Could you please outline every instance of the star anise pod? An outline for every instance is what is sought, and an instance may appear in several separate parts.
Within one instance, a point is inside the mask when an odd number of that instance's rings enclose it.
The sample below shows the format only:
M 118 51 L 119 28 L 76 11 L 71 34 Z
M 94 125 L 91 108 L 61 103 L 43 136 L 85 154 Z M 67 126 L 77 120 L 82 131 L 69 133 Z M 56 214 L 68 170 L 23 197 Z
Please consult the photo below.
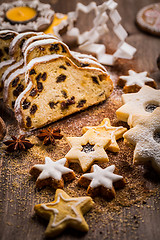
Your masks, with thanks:
M 43 144 L 46 145 L 53 144 L 55 143 L 55 139 L 60 139 L 64 136 L 59 132 L 62 131 L 58 128 L 50 128 L 41 130 L 40 131 L 39 135 L 36 136 L 42 141 L 43 141 Z
M 29 140 L 25 139 L 25 136 L 23 135 L 18 136 L 20 137 L 11 136 L 12 140 L 5 141 L 4 143 L 7 147 L 8 146 L 6 150 L 9 152 L 26 150 L 32 148 L 34 144 L 32 144 Z

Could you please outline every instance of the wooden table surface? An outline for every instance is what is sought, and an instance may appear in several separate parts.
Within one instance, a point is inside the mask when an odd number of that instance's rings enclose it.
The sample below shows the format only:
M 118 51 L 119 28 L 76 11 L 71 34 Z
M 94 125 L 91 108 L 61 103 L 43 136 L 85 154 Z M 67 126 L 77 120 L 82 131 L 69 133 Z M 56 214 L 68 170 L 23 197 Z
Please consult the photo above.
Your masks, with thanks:
M 21 188 L 17 187 L 17 176 L 13 176 L 11 166 L 18 171 L 20 171 L 21 165 L 14 165 L 14 157 L 18 157 L 17 156 L 4 153 L 3 144 L 1 144 L 0 155 L 1 178 L 0 197 L 0 240 L 40 240 L 45 239 L 44 232 L 46 226 L 45 222 L 38 219 L 34 216 L 33 205 L 35 194 L 41 194 L 35 190 L 31 194 L 25 187 L 26 175 L 21 174 L 18 181 L 21 181 Z M 108 224 L 101 224 L 103 220 L 108 218 L 108 214 L 103 212 L 99 217 L 99 221 L 92 219 L 86 216 L 87 221 L 91 227 L 87 234 L 76 233 L 75 231 L 68 231 L 56 238 L 60 240 L 67 239 L 96 239 L 106 239 L 110 240 L 125 239 L 130 240 L 134 239 L 145 240 L 160 240 L 160 196 L 158 191 L 156 196 L 146 199 L 143 208 L 138 203 L 128 207 L 123 207 L 119 213 L 114 214 L 114 218 L 105 222 Z M 132 61 L 127 60 L 120 62 L 118 67 L 109 67 L 108 69 L 114 73 L 115 70 L 118 75 L 125 72 L 133 66 L 138 71 L 148 71 L 152 78 L 154 78 L 160 89 L 160 72 L 157 67 L 156 61 L 158 56 L 160 53 L 160 38 L 140 32 L 135 23 L 136 12 L 146 5 L 155 2 L 160 2 L 157 0 L 117 0 L 118 6 L 118 10 L 122 18 L 122 24 L 129 34 L 129 35 L 126 41 L 138 49 Z M 56 12 L 66 13 L 74 10 L 78 0 L 50 0 L 49 2 Z M 16 129 L 16 122 L 13 117 L 5 108 L 2 102 L 0 102 L 0 115 L 5 121 L 8 128 L 11 126 Z M 91 23 L 88 21 L 81 23 L 82 29 Z M 79 1 L 86 4 L 92 2 L 88 0 Z M 97 5 L 105 1 L 96 0 Z M 28 185 L 33 185 L 34 181 L 30 181 Z M 157 180 L 156 184 L 160 185 L 160 180 Z M 5 1 L 0 0 L 0 4 Z M 106 41 L 105 36 L 102 41 Z

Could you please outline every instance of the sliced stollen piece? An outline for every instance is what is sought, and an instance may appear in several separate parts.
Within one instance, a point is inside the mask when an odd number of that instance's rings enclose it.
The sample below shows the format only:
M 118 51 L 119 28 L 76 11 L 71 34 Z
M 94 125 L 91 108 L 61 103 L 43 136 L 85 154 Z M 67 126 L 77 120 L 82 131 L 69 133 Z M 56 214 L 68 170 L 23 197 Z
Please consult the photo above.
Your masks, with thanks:
M 25 80 L 25 71 L 26 67 L 25 66 L 21 66 L 23 67 L 17 69 L 11 73 L 9 77 L 4 82 L 3 98 L 3 102 L 5 103 L 7 107 L 13 110 L 14 110 L 14 108 L 15 102 L 17 98 L 20 94 L 22 92 L 23 92 L 26 87 Z
M 0 99 L 3 98 L 3 87 L 2 76 L 4 72 L 10 65 L 14 63 L 14 59 L 10 56 L 9 52 L 9 48 L 10 44 L 15 37 L 18 33 L 14 31 L 8 30 L 2 30 L 4 31 L 0 31 Z
M 32 43 L 27 47 L 24 53 L 24 61 L 26 65 L 33 59 L 39 57 L 41 57 L 47 55 L 58 54 L 66 56 L 75 64 L 79 67 L 92 67 L 100 69 L 106 72 L 107 72 L 106 68 L 99 63 L 97 61 L 94 57 L 90 57 L 92 56 L 86 54 L 76 53 L 72 51 L 70 51 L 67 45 L 60 41 L 55 39 L 43 39 L 45 40 L 40 40 Z M 108 87 L 106 86 L 105 85 L 105 81 L 103 81 L 102 84 L 104 84 L 104 89 Z M 64 68 L 66 67 L 62 66 L 60 67 L 66 69 Z
M 24 60 L 25 64 L 27 64 L 34 58 L 40 57 L 45 55 L 60 54 L 66 56 L 72 60 L 77 66 L 82 67 L 96 67 L 102 69 L 103 71 L 107 71 L 106 70 L 103 66 L 93 59 L 88 58 L 84 58 L 84 56 L 81 58 L 77 57 L 73 54 L 72 54 L 67 45 L 60 41 L 56 39 L 44 39 L 32 43 L 27 47 L 24 53 Z
M 18 62 L 12 62 L 14 63 L 8 66 L 8 67 L 4 72 L 1 79 L 3 82 L 3 83 L 7 80 L 11 73 L 12 73 L 16 70 L 20 68 L 24 65 L 24 61 L 23 58 Z
M 0 99 L 3 98 L 3 82 L 2 78 L 3 74 L 7 68 L 13 64 L 14 62 L 15 64 L 15 61 L 12 57 L 11 59 L 1 62 L 0 63 Z
M 34 36 L 42 34 L 43 33 L 31 32 L 24 32 L 26 33 L 21 33 L 16 36 L 10 44 L 9 51 L 10 56 L 14 57 L 17 62 L 23 57 L 22 50 L 23 45 L 26 40 L 31 37 Z
M 85 69 L 77 66 L 68 58 L 64 56 L 56 54 L 37 58 L 34 59 L 28 64 L 27 69 L 26 82 L 30 80 L 26 89 L 18 97 L 15 104 L 15 114 L 21 128 L 28 129 L 26 130 L 38 128 L 76 112 L 103 101 L 110 95 L 113 89 L 113 84 L 107 73 L 99 69 L 86 67 Z M 104 91 L 103 87 L 103 81 L 107 87 Z
M 10 75 L 11 73 L 17 69 L 22 67 L 23 63 L 23 54 L 22 49 L 23 45 L 27 39 L 31 37 L 32 36 L 40 35 L 42 33 L 28 32 L 26 33 L 17 34 L 15 38 L 11 41 L 9 48 L 9 54 L 13 60 L 14 59 L 15 59 L 15 63 L 12 63 L 12 65 L 8 65 L 8 68 L 4 70 L 1 74 L 3 75 L 2 78 L 3 83 Z
M 14 105 L 15 101 L 19 94 L 18 93 L 22 92 L 22 88 L 24 91 L 24 85 L 23 88 L 24 82 L 25 74 L 23 66 L 23 60 L 20 60 L 21 56 L 22 57 L 25 50 L 29 45 L 29 44 L 33 42 L 44 38 L 45 39 L 49 39 L 49 38 L 53 39 L 57 39 L 55 36 L 47 34 L 42 33 L 42 34 L 35 35 L 35 33 L 33 34 L 35 36 L 27 38 L 27 37 L 32 35 L 31 33 L 26 33 L 24 34 L 18 34 L 21 36 L 19 36 L 14 40 L 15 44 L 20 46 L 22 43 L 22 49 L 18 58 L 20 61 L 18 62 L 15 61 L 15 58 L 12 57 L 12 60 L 9 60 L 3 63 L 4 67 L 0 67 L 0 78 L 1 80 L 1 75 L 4 75 L 2 79 L 2 81 L 0 81 L 0 98 L 4 97 L 4 101 L 7 105 L 9 108 L 14 109 Z M 3 93 L 3 82 L 7 82 L 5 84 L 5 90 Z M 18 91 L 15 92 L 15 87 L 17 88 L 18 86 Z M 19 74 L 21 76 L 18 76 L 18 70 L 20 67 Z M 16 49 L 19 47 L 17 46 L 14 48 Z M 12 87 L 13 89 L 14 92 L 12 92 Z M 28 40 L 23 40 L 26 39 Z M 23 70 L 23 75 L 22 73 Z M 13 85 L 12 83 L 13 80 Z
M 2 30 L 4 31 L 0 31 L 0 62 L 8 60 L 11 58 L 9 54 L 9 47 L 11 42 L 18 33 L 14 31 L 8 30 Z
M 10 76 L 11 75 L 16 71 L 24 67 L 24 63 L 23 58 L 18 62 L 14 61 L 12 65 L 11 63 L 9 67 L 8 65 L 8 67 L 4 72 L 1 79 L 3 88 L 2 90 L 3 90 L 2 94 L 2 98 L 6 99 L 7 92 L 5 92 L 9 90 L 6 90 L 6 87 L 5 87 L 8 81 L 10 80 L 8 80 Z M 20 92 L 22 92 L 22 88 L 21 87 L 21 91 L 17 91 Z M 4 86 L 5 88 L 5 89 L 4 91 Z M 4 102 L 6 101 L 5 99 Z M 24 88 L 23 89 L 24 91 Z
M 23 57 L 19 62 L 13 61 L 14 62 L 8 65 L 8 66 L 3 68 L 4 72 L 2 72 L 1 83 L 2 81 L 2 99 L 6 94 L 6 93 L 3 89 L 5 81 L 7 81 L 10 75 L 17 70 L 23 67 L 24 65 Z M 12 59 L 14 59 L 13 57 Z
M 19 34 L 14 41 L 16 47 L 11 50 L 16 50 L 18 46 L 22 48 L 22 51 L 19 52 L 20 55 L 16 57 L 21 61 L 17 62 L 16 62 L 5 71 L 2 78 L 3 82 L 6 82 L 5 87 L 4 96 L 4 100 L 6 104 L 7 104 L 9 108 L 13 109 L 14 105 L 14 103 L 19 94 L 25 86 L 24 85 L 24 80 L 23 82 L 24 77 L 22 74 L 21 68 L 23 68 L 23 64 L 21 63 L 23 55 L 24 54 L 26 61 L 30 61 L 33 58 L 46 55 L 47 53 L 50 54 L 56 53 L 58 50 L 59 54 L 60 54 L 68 56 L 69 58 L 79 66 L 84 66 L 82 67 L 90 66 L 94 66 L 103 70 L 106 71 L 106 69 L 100 64 L 97 61 L 94 57 L 88 56 L 84 54 L 75 54 L 75 51 L 72 55 L 69 49 L 65 44 L 61 42 L 55 37 L 51 35 L 44 34 L 40 34 L 36 35 L 29 32 L 24 34 Z M 14 74 L 10 77 L 11 73 L 13 73 L 14 71 L 16 75 L 16 81 L 17 83 L 16 88 L 18 85 L 18 92 L 17 90 L 16 93 L 14 88 L 12 92 L 12 89 L 14 85 L 15 87 Z M 20 76 L 17 75 L 17 69 L 21 69 L 20 72 Z M 39 51 L 45 48 L 47 50 Z M 74 55 L 78 55 L 78 57 L 74 57 Z M 14 81 L 13 86 L 12 85 L 12 80 Z M 50 51 L 50 48 L 52 48 L 52 51 Z M 18 77 L 20 81 L 17 81 Z M 61 66 L 62 68 L 65 66 Z M 11 99 L 9 99 L 10 97 L 11 95 Z M 23 84 L 23 88 L 22 87 Z
M 55 36 L 50 34 L 46 34 L 42 33 L 42 34 L 31 37 L 27 40 L 25 41 L 22 48 L 22 52 L 24 53 L 28 46 L 32 43 L 39 40 L 48 39 L 57 39 L 57 40 L 59 39 Z

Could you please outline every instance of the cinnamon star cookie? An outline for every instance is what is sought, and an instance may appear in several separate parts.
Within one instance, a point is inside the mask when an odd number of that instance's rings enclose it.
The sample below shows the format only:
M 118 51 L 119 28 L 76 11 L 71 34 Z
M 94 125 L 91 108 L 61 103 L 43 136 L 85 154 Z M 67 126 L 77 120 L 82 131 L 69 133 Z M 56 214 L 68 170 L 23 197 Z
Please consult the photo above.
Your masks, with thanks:
M 123 91 L 126 93 L 131 93 L 138 92 L 144 85 L 148 85 L 154 88 L 156 88 L 156 84 L 154 80 L 153 79 L 148 77 L 148 73 L 146 71 L 138 73 L 132 70 L 130 70 L 128 71 L 129 75 L 127 76 L 120 76 L 117 85 L 123 87 Z
M 112 165 L 104 169 L 103 169 L 96 164 L 92 166 L 91 173 L 87 173 L 82 175 L 78 181 L 79 185 L 86 187 L 88 186 L 87 193 L 91 196 L 93 197 L 101 195 L 106 198 L 109 199 L 110 199 L 114 198 L 116 194 L 115 191 L 114 187 L 117 188 L 123 187 L 125 184 L 125 182 L 122 176 L 118 175 L 113 173 L 115 169 L 115 165 Z
M 32 167 L 30 171 L 30 173 L 32 176 L 37 177 L 36 186 L 36 187 L 41 188 L 48 185 L 56 189 L 59 188 L 63 188 L 64 186 L 64 180 L 66 181 L 70 181 L 76 178 L 75 177 L 74 171 L 64 166 L 65 165 L 67 160 L 66 158 L 62 158 L 62 159 L 56 161 L 52 161 L 49 157 L 46 157 L 45 160 L 45 164 L 37 164 Z
M 64 231 L 67 227 L 70 227 L 75 229 L 79 231 L 86 232 L 89 230 L 88 224 L 86 222 L 83 216 L 83 214 L 84 214 L 90 210 L 93 206 L 93 202 L 91 198 L 89 197 L 71 197 L 61 189 L 57 189 L 55 195 L 55 199 L 53 202 L 42 204 L 35 205 L 34 209 L 36 213 L 47 220 L 49 220 L 49 223 L 45 232 L 46 237 L 54 237 L 58 235 Z

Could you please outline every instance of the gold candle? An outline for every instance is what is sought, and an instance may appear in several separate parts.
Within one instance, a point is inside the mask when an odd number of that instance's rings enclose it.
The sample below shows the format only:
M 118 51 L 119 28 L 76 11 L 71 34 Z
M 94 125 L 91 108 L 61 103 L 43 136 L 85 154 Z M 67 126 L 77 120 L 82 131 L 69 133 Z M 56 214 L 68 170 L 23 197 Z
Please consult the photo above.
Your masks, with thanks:
M 34 19 L 37 15 L 37 11 L 34 9 L 27 6 L 19 6 L 21 7 L 16 7 L 9 9 L 6 13 L 6 17 L 10 22 L 15 23 L 25 23 Z

